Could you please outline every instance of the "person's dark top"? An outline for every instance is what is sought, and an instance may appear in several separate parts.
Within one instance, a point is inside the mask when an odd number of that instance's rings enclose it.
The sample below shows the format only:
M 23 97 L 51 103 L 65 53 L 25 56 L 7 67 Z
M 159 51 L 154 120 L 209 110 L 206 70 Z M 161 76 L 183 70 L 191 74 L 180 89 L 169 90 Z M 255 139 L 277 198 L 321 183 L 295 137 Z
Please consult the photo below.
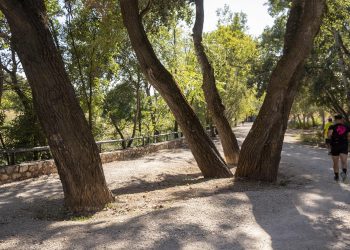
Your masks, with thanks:
M 331 140 L 331 144 L 347 144 L 348 142 L 348 133 L 350 132 L 350 128 L 347 126 L 343 124 L 337 123 L 339 124 L 331 125 L 328 130 L 332 130 Z

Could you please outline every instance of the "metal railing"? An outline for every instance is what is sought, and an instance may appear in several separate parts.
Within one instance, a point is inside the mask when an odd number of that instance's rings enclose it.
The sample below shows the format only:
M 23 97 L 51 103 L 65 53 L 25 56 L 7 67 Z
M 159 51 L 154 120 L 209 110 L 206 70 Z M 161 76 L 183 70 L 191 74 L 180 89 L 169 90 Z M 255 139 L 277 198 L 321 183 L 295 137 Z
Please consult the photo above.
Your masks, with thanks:
M 170 132 L 166 133 L 144 136 L 132 138 L 121 139 L 117 139 L 98 141 L 96 143 L 99 149 L 100 153 L 104 152 L 108 152 L 118 150 L 135 147 L 140 147 L 155 143 L 174 140 L 183 137 L 183 132 Z M 26 148 L 8 149 L 4 150 L 0 150 L 0 166 L 13 165 L 25 162 L 31 161 L 48 159 L 52 159 L 52 157 L 49 146 L 40 146 L 42 147 Z

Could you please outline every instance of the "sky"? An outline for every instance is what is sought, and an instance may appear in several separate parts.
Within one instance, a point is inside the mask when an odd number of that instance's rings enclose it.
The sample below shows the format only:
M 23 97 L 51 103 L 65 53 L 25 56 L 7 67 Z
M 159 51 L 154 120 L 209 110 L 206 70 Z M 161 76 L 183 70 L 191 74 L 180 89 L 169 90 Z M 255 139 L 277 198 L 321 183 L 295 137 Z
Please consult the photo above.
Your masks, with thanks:
M 264 6 L 265 0 L 209 0 L 204 0 L 205 19 L 204 24 L 204 31 L 206 32 L 214 30 L 216 27 L 217 22 L 216 9 L 223 8 L 225 4 L 228 4 L 233 12 L 243 12 L 247 14 L 247 25 L 249 28 L 248 33 L 256 37 L 260 35 L 265 27 L 273 25 L 273 19 L 269 15 L 267 11 L 267 6 Z

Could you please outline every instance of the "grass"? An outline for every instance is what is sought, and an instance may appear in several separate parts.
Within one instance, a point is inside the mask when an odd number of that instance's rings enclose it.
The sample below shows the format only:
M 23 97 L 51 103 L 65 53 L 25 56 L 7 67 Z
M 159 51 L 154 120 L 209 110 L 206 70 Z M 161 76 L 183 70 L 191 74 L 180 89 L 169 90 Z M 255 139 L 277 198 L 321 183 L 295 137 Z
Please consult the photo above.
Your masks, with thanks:
M 303 131 L 301 135 L 300 136 L 301 142 L 308 145 L 319 146 L 324 147 L 324 140 L 322 131 L 316 130 L 306 130 L 308 131 Z

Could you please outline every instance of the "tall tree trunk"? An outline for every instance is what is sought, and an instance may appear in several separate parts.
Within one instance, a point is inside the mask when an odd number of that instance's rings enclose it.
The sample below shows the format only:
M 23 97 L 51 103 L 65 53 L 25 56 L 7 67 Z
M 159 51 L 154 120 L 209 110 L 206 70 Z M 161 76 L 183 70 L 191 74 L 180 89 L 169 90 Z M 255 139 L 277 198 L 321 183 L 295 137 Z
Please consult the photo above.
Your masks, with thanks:
M 151 121 L 153 128 L 153 134 L 155 134 L 156 128 L 156 121 L 155 116 L 153 110 L 153 103 L 150 91 L 151 85 L 146 82 L 145 85 L 145 90 L 147 97 L 147 103 L 149 107 L 148 110 L 150 111 Z
M 316 127 L 316 122 L 315 118 L 313 114 L 310 115 L 310 116 L 312 123 L 312 127 Z
M 277 176 L 284 136 L 291 107 L 298 89 L 303 71 L 305 59 L 311 51 L 314 39 L 320 27 L 323 13 L 325 8 L 325 0 L 293 0 L 291 9 L 287 24 L 285 37 L 284 52 L 276 67 L 272 73 L 264 102 L 251 130 L 243 143 L 236 173 L 236 177 L 243 177 L 249 179 L 266 181 L 271 182 L 276 180 Z
M 67 208 L 74 212 L 84 212 L 102 209 L 106 204 L 114 199 L 107 187 L 97 146 L 92 135 L 75 95 L 73 87 L 70 82 L 61 57 L 55 45 L 48 27 L 45 5 L 43 0 L 1 0 L 0 9 L 4 14 L 9 24 L 11 30 L 13 43 L 20 59 L 32 90 L 34 106 L 41 124 L 47 136 L 51 151 L 55 160 L 63 187 L 65 204 Z
M 204 18 L 204 7 L 203 0 L 195 0 L 196 8 L 196 18 L 195 23 L 193 29 L 193 36 L 194 46 L 196 53 L 197 59 L 201 67 L 203 78 L 203 82 L 202 87 L 207 104 L 208 109 L 212 117 L 218 131 L 222 145 L 227 165 L 228 164 L 237 164 L 239 156 L 239 146 L 237 140 L 227 119 L 225 115 L 225 109 L 218 91 L 216 85 L 214 71 L 209 61 L 205 52 L 204 47 L 202 43 L 202 37 Z
M 298 120 L 298 124 L 299 124 L 298 128 L 301 128 L 302 126 L 302 121 L 299 114 L 297 116 Z
M 204 177 L 230 177 L 232 174 L 221 157 L 214 144 L 205 132 L 198 118 L 184 97 L 172 75 L 167 71 L 157 58 L 145 32 L 142 23 L 142 18 L 139 13 L 138 0 L 120 0 L 123 20 L 126 27 L 133 47 L 135 51 L 142 70 L 145 76 L 153 85 L 162 96 L 168 105 L 178 122 L 181 129 L 185 136 L 191 150 Z
M 94 63 L 95 47 L 93 47 L 90 57 L 89 69 L 88 84 L 89 91 L 88 95 L 88 99 L 86 100 L 88 105 L 87 104 L 88 110 L 88 123 L 91 131 L 93 131 L 93 99 L 94 81 L 95 80 L 94 73 Z M 94 33 L 93 39 L 95 40 L 95 35 Z
M 320 111 L 320 112 L 322 123 L 322 131 L 324 129 L 326 121 L 325 114 L 324 110 Z
M 307 115 L 303 114 L 303 128 L 305 129 L 307 127 L 306 116 Z
M 140 86 L 139 81 L 136 85 L 136 108 L 134 117 L 133 122 L 133 128 L 131 138 L 128 143 L 127 146 L 127 147 L 131 147 L 132 143 L 133 143 L 133 139 L 135 136 L 137 128 L 137 122 L 139 118 L 139 97 L 140 93 L 139 92 Z

